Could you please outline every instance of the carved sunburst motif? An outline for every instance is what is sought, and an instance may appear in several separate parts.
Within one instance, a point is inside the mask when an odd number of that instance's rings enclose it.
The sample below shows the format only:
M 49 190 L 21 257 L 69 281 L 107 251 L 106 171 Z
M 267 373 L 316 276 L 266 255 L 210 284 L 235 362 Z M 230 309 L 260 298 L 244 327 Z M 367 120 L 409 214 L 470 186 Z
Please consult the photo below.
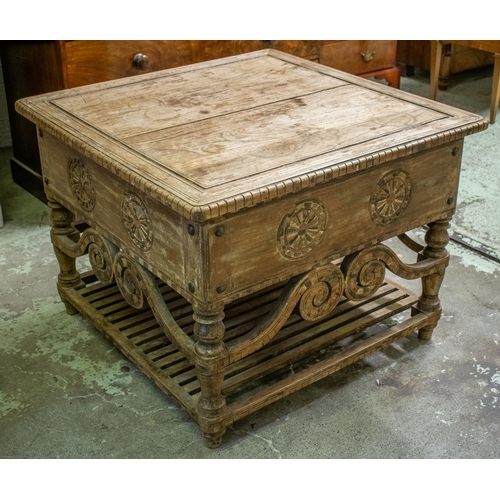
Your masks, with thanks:
M 88 170 L 81 159 L 77 157 L 71 157 L 68 162 L 68 177 L 70 188 L 81 207 L 87 211 L 91 211 L 95 206 L 95 192 Z
M 122 221 L 133 243 L 142 251 L 147 251 L 152 247 L 153 241 L 153 232 L 151 220 L 144 202 L 136 195 L 132 193 L 127 193 L 122 197 L 121 209 Z
M 373 222 L 380 226 L 391 222 L 401 216 L 405 210 L 410 200 L 411 190 L 411 185 L 409 177 L 407 173 L 401 170 L 397 170 L 389 173 L 382 177 L 373 191 L 370 200 L 370 214 Z
M 278 230 L 278 249 L 284 257 L 291 259 L 300 259 L 309 253 L 318 245 L 322 238 L 325 230 L 327 217 L 325 207 L 320 201 L 314 200 L 305 201 L 297 203 L 291 212 L 283 217 Z

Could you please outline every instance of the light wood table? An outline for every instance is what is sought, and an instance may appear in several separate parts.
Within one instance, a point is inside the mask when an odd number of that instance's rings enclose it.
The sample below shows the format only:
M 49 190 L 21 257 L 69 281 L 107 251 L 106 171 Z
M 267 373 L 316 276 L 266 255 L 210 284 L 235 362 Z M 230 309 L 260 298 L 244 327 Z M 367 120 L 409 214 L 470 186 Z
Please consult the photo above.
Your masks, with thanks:
M 490 110 L 490 123 L 494 125 L 500 100 L 500 40 L 454 40 L 442 41 L 432 40 L 431 45 L 430 85 L 430 93 L 431 99 L 436 99 L 441 61 L 442 56 L 443 46 L 447 44 L 453 44 L 492 53 L 494 56 L 494 61 Z
M 60 267 L 58 289 L 69 313 L 81 312 L 197 421 L 209 447 L 219 446 L 227 425 L 417 330 L 421 339 L 429 339 L 442 311 L 438 293 L 448 261 L 447 228 L 455 208 L 464 136 L 484 130 L 488 122 L 481 117 L 279 52 L 264 51 L 23 99 L 17 102 L 17 111 L 37 124 L 45 187 L 52 211 L 52 239 Z M 404 263 L 385 241 L 396 236 L 417 254 L 416 262 Z M 422 279 L 420 298 L 386 277 L 386 268 L 403 279 Z M 75 259 L 87 253 L 94 271 L 81 275 L 76 270 Z M 427 224 L 426 243 L 421 244 L 404 233 Z

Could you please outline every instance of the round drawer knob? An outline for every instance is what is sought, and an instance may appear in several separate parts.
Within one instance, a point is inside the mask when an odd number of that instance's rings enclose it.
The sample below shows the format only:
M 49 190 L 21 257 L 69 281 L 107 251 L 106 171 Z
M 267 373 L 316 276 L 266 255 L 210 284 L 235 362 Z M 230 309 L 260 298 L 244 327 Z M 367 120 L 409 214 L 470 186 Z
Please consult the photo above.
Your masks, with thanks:
M 141 53 L 137 53 L 139 54 L 135 54 L 132 60 L 132 66 L 136 69 L 140 70 L 144 70 L 148 68 L 149 64 L 149 58 L 145 55 Z

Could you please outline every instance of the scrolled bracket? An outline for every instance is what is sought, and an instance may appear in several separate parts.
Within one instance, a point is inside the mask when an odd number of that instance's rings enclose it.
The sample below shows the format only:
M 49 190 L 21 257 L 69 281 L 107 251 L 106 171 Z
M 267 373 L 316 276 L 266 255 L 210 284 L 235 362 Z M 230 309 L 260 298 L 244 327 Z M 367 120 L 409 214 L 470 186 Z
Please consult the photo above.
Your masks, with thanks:
M 341 265 L 345 280 L 344 295 L 351 300 L 363 300 L 373 295 L 383 283 L 385 276 L 385 269 L 387 268 L 396 275 L 404 279 L 418 279 L 436 273 L 441 273 L 446 268 L 449 258 L 447 253 L 439 258 L 426 258 L 414 264 L 407 264 L 401 261 L 394 251 L 385 245 L 379 244 L 345 257 Z
M 117 246 L 102 236 L 94 229 L 89 228 L 84 231 L 76 242 L 64 235 L 53 235 L 53 243 L 60 250 L 72 258 L 76 258 L 88 253 L 91 266 L 97 278 L 104 284 L 108 284 L 112 283 L 114 279 L 113 266 L 113 261 L 116 254 L 119 250 Z
M 334 263 L 315 268 L 309 272 L 291 279 L 282 291 L 275 308 L 253 329 L 245 337 L 227 344 L 228 354 L 227 360 L 228 364 L 232 363 L 249 355 L 270 342 L 295 309 L 306 321 L 317 321 L 325 317 L 332 312 L 338 303 L 342 295 L 344 287 L 344 279 L 341 271 Z
M 119 251 L 114 258 L 113 266 L 116 282 L 118 287 L 124 298 L 130 306 L 139 309 L 143 308 L 148 303 L 158 323 L 169 340 L 184 354 L 191 359 L 194 351 L 195 344 L 184 331 L 179 326 L 169 310 L 157 285 L 155 277 L 151 272 L 132 259 L 122 251 Z

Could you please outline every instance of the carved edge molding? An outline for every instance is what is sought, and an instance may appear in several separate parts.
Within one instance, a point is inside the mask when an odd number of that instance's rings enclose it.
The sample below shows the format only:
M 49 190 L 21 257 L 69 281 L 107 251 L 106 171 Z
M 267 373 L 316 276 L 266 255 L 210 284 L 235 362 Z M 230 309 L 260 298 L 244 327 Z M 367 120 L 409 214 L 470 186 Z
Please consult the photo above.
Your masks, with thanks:
M 173 193 L 158 189 L 158 185 L 155 181 L 132 171 L 117 159 L 111 158 L 106 151 L 96 151 L 83 140 L 77 140 L 67 132 L 66 128 L 56 122 L 48 121 L 45 114 L 41 115 L 40 111 L 47 104 L 43 103 L 44 96 L 36 96 L 18 100 L 15 105 L 16 111 L 43 130 L 114 173 L 134 186 L 140 186 L 145 193 L 188 219 L 196 221 L 205 221 L 231 213 L 235 213 L 246 208 L 310 188 L 316 185 L 327 183 L 336 178 L 376 166 L 426 150 L 455 141 L 487 129 L 489 123 L 487 119 L 480 117 L 471 122 L 462 124 L 452 130 L 436 133 L 424 138 L 411 141 L 403 147 L 397 146 L 379 151 L 347 162 L 337 163 L 333 166 L 327 161 L 320 163 L 314 172 L 301 175 L 254 190 L 204 205 L 192 205 Z

